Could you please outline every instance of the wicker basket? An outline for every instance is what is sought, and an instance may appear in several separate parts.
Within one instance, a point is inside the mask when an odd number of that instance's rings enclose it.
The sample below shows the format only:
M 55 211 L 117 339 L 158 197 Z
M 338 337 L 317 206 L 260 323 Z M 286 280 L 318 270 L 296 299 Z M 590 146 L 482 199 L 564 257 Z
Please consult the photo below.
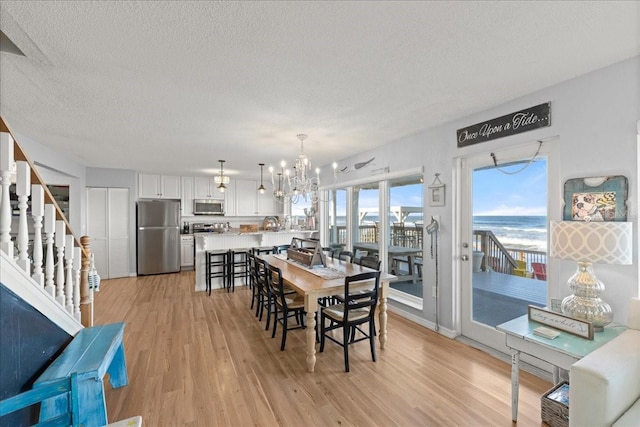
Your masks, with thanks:
M 569 418 L 569 384 L 566 382 L 561 382 L 545 393 L 541 398 L 541 415 L 542 421 L 552 427 L 567 427 Z

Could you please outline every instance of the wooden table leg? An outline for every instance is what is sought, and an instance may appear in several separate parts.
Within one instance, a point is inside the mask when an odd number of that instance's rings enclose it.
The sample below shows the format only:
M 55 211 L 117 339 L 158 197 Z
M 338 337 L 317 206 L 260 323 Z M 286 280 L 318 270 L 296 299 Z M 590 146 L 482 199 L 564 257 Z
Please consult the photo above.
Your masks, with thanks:
M 380 327 L 378 335 L 379 335 L 380 348 L 383 349 L 385 348 L 387 340 L 387 303 L 388 283 L 382 283 L 380 287 L 379 308 L 379 323 Z
M 306 335 L 307 348 L 306 355 L 307 353 L 306 359 L 308 372 L 313 373 L 316 360 L 316 356 L 315 355 L 316 351 L 315 347 L 316 343 L 316 336 L 315 332 L 316 324 L 315 316 L 318 309 L 318 304 L 316 296 L 305 295 L 305 310 L 307 314 Z
M 417 282 L 416 274 L 414 270 L 415 269 L 414 258 L 412 255 L 408 255 L 408 261 L 410 274 L 412 281 L 413 284 L 416 284 Z
M 512 418 L 513 422 L 517 422 L 518 409 L 519 391 L 519 365 L 520 351 L 512 350 L 512 364 L 511 369 L 512 391 Z

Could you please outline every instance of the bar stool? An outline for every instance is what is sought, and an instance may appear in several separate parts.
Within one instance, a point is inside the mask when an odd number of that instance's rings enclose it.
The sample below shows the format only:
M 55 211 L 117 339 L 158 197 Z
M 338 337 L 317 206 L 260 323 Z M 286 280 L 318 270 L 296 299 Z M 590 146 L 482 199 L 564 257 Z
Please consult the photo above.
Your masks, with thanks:
M 205 252 L 205 268 L 206 290 L 208 291 L 208 295 L 211 295 L 212 279 L 221 278 L 223 287 L 227 288 L 229 272 L 229 252 L 225 250 L 210 250 Z
M 284 244 L 282 245 L 277 245 L 273 247 L 273 253 L 275 254 L 279 254 L 286 253 L 291 246 L 290 244 Z
M 274 251 L 274 247 L 272 246 L 262 246 L 260 247 L 253 247 L 251 250 L 254 255 L 272 254 L 276 253 Z
M 249 276 L 249 261 L 248 256 L 251 250 L 248 248 L 235 248 L 229 250 L 229 256 L 228 260 L 229 264 L 228 283 L 227 291 L 231 290 L 233 292 L 235 288 L 235 280 L 237 277 L 244 278 L 244 284 L 247 285 Z

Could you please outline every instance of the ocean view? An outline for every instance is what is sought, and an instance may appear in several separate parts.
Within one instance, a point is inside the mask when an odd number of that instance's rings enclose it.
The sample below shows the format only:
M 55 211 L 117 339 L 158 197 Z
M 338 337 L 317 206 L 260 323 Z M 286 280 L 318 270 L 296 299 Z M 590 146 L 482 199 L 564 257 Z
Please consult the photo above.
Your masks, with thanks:
M 535 250 L 547 252 L 547 218 L 544 216 L 473 216 L 473 226 L 474 230 L 488 230 L 492 232 L 504 246 L 509 248 Z M 372 225 L 379 220 L 376 215 L 368 214 L 362 222 L 363 225 Z M 405 223 L 407 227 L 413 226 L 414 221 L 421 221 L 422 217 L 419 215 L 411 214 Z M 343 216 L 337 216 L 337 225 L 346 225 L 346 218 Z
M 492 232 L 504 246 L 511 248 L 535 250 L 547 252 L 547 218 L 544 216 L 473 216 L 473 226 L 474 230 L 488 230 Z

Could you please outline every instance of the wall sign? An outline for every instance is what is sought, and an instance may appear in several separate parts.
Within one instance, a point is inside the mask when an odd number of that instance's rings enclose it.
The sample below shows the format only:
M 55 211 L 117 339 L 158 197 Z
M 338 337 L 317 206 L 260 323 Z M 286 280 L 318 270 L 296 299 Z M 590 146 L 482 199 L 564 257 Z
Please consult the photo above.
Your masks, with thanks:
M 474 144 L 533 130 L 538 128 L 550 126 L 551 120 L 550 103 L 545 103 L 523 110 L 457 130 L 457 144 L 459 148 Z

